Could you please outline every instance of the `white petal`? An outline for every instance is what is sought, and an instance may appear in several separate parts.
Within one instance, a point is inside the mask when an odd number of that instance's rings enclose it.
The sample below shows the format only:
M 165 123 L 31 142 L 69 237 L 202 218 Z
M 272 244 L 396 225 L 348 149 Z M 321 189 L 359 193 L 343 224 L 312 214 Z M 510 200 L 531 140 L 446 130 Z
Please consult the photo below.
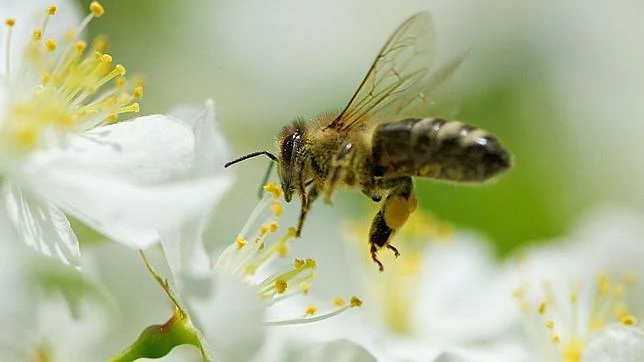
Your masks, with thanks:
M 240 282 L 237 278 L 221 273 L 215 273 L 209 280 L 205 280 L 203 284 L 188 285 L 184 297 L 188 306 L 190 315 L 194 323 L 202 332 L 206 339 L 208 349 L 215 361 L 228 362 L 238 362 L 249 361 L 258 351 L 263 341 L 265 332 L 263 325 L 265 308 L 261 303 L 255 291 L 250 287 Z M 191 286 L 195 288 L 191 293 Z
M 375 362 L 376 358 L 363 347 L 353 342 L 346 339 L 341 339 L 316 345 L 302 354 L 300 361 L 323 362 L 331 361 L 340 362 Z
M 56 258 L 65 264 L 80 268 L 80 251 L 78 241 L 65 215 L 56 207 L 50 203 L 26 192 L 6 181 L 3 191 L 4 201 L 10 219 L 16 228 L 21 238 L 26 244 L 45 255 Z
M 586 362 L 603 362 L 607 361 L 614 362 L 640 362 L 644 356 L 644 332 L 639 328 L 629 327 L 619 324 L 615 324 L 606 327 L 592 338 L 583 352 L 581 361 Z
M 65 149 L 38 153 L 23 166 L 22 173 L 13 176 L 23 184 L 29 185 L 32 190 L 95 229 L 122 243 L 139 248 L 143 248 L 159 240 L 159 231 L 173 232 L 199 217 L 208 214 L 230 183 L 229 179 L 219 177 L 185 180 L 190 175 L 194 153 L 194 136 L 191 129 L 181 121 L 162 116 L 148 116 L 87 132 L 88 137 L 81 136 L 73 137 Z
M 190 127 L 178 120 L 162 115 L 153 115 L 94 129 L 68 138 L 64 147 L 35 152 L 23 167 L 26 172 L 35 172 L 40 169 L 75 168 L 104 177 L 118 178 L 136 185 L 150 185 L 185 178 L 190 172 L 194 158 L 194 136 Z
M 192 127 L 195 137 L 195 159 L 192 172 L 193 177 L 217 177 L 222 179 L 231 180 L 233 176 L 231 172 L 225 172 L 223 165 L 229 157 L 229 146 L 218 130 L 213 102 L 209 99 L 202 108 L 183 106 L 174 109 L 170 113 Z M 167 259 L 176 281 L 180 281 L 182 272 L 192 275 L 204 275 L 210 272 L 209 258 L 203 246 L 202 233 L 211 215 L 207 214 L 194 220 L 184 227 L 177 233 L 162 235 L 161 240 Z
M 229 185 L 229 179 L 214 178 L 195 180 L 148 187 L 134 185 L 118 179 L 104 177 L 81 170 L 59 168 L 55 170 L 46 170 L 34 176 L 38 178 L 37 189 L 53 203 L 93 228 L 118 242 L 137 248 L 144 248 L 159 240 L 159 232 L 177 230 L 196 218 L 209 212 Z
M 423 271 L 422 284 L 417 309 L 416 325 L 422 334 L 437 344 L 445 343 L 485 341 L 504 331 L 519 318 L 518 309 L 511 293 L 516 288 L 509 274 L 497 266 L 488 244 L 476 235 L 461 234 L 455 236 L 452 242 L 435 245 L 428 249 Z

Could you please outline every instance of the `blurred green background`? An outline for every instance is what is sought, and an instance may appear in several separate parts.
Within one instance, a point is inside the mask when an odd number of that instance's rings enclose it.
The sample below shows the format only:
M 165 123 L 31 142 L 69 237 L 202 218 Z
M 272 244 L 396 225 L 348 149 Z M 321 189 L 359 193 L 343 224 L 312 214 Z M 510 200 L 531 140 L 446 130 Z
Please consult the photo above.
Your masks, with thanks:
M 205 98 L 214 98 L 222 128 L 237 155 L 256 150 L 274 148 L 274 138 L 282 126 L 298 116 L 312 117 L 319 111 L 342 109 L 361 80 L 379 49 L 396 26 L 416 11 L 429 10 L 435 20 L 438 64 L 470 48 L 469 58 L 454 79 L 445 86 L 447 117 L 456 118 L 491 131 L 499 137 L 514 156 L 516 168 L 498 180 L 482 187 L 460 187 L 423 180 L 416 181 L 422 207 L 456 226 L 478 230 L 496 243 L 500 256 L 518 246 L 559 235 L 592 206 L 607 202 L 626 203 L 639 208 L 641 201 L 640 132 L 644 90 L 644 48 L 641 44 L 643 3 L 631 1 L 548 1 L 534 2 L 510 0 L 358 1 L 214 1 L 104 0 L 107 15 L 90 23 L 89 35 L 107 34 L 111 41 L 111 51 L 116 60 L 126 65 L 128 72 L 145 75 L 147 89 L 142 104 L 142 113 L 161 113 L 183 102 L 201 103 Z M 233 237 L 253 206 L 254 191 L 264 172 L 266 161 L 254 160 L 237 166 L 238 181 L 213 219 L 213 230 Z M 365 207 L 370 201 L 344 191 L 336 196 L 336 206 L 346 218 Z M 308 222 L 317 223 L 314 213 Z M 90 1 L 81 1 L 84 8 Z

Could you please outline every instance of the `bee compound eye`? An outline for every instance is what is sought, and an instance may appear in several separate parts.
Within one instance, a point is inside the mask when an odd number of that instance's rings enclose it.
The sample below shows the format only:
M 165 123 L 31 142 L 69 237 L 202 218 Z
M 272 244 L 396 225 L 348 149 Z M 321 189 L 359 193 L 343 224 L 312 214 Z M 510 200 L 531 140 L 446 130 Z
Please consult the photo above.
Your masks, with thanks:
M 300 134 L 298 133 L 293 133 L 293 134 L 285 138 L 283 142 L 281 152 L 282 150 L 282 156 L 286 163 L 289 163 L 293 155 L 293 152 L 297 143 L 299 142 L 300 138 Z

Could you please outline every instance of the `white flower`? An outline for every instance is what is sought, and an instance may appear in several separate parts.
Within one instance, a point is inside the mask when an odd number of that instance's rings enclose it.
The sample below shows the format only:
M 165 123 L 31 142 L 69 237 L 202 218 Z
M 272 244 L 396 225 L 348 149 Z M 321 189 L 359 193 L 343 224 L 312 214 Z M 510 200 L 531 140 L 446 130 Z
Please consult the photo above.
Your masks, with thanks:
M 548 246 L 531 248 L 520 255 L 517 272 L 521 283 L 515 293 L 525 317 L 527 348 L 535 356 L 535 360 L 559 362 L 598 361 L 637 361 L 631 358 L 644 349 L 643 331 L 638 327 L 638 320 L 644 316 L 644 304 L 639 296 L 644 290 L 636 283 L 644 274 L 640 259 L 644 252 L 644 227 L 638 217 L 627 211 L 605 207 L 585 220 L 569 239 L 557 240 Z
M 142 84 L 125 79 L 125 68 L 119 64 L 114 65 L 112 57 L 105 52 L 106 40 L 99 38 L 89 45 L 78 36 L 92 19 L 103 15 L 103 6 L 93 1 L 88 16 L 67 33 L 53 33 L 50 25 L 59 20 L 56 6 L 41 10 L 41 27 L 17 30 L 22 19 L 6 19 L 6 45 L 0 49 L 1 59 L 8 59 L 0 71 L 0 173 L 4 180 L 3 202 L 13 223 L 26 243 L 46 255 L 53 256 L 77 268 L 80 253 L 78 243 L 65 214 L 69 214 L 116 241 L 138 248 L 143 248 L 159 240 L 161 234 L 176 234 L 187 224 L 195 222 L 210 211 L 230 182 L 228 177 L 202 172 L 203 162 L 208 160 L 201 136 L 186 123 L 165 115 L 153 115 L 115 123 L 120 114 L 139 111 L 136 101 L 143 93 Z
M 360 299 L 353 297 L 348 300 L 338 297 L 324 305 L 311 304 L 294 306 L 289 302 L 309 293 L 317 265 L 313 259 L 307 258 L 288 260 L 290 245 L 296 234 L 292 228 L 281 233 L 278 220 L 283 211 L 283 204 L 278 200 L 284 193 L 278 185 L 270 184 L 265 187 L 265 196 L 251 214 L 235 241 L 224 250 L 207 274 L 200 270 L 190 274 L 187 269 L 180 275 L 182 282 L 173 288 L 165 284 L 161 284 L 186 320 L 196 328 L 207 356 L 216 361 L 247 361 L 256 357 L 265 337 L 267 327 L 308 324 L 328 319 L 362 304 Z M 257 228 L 256 234 L 251 234 L 257 223 L 269 209 L 271 216 Z M 145 262 L 158 280 L 163 279 Z M 204 260 L 203 256 L 192 254 L 195 260 Z
M 417 211 L 397 235 L 394 242 L 402 254 L 396 259 L 384 249 L 379 256 L 385 266 L 384 272 L 380 273 L 369 257 L 365 246 L 366 232 L 351 231 L 344 239 L 351 240 L 362 253 L 364 263 L 353 262 L 342 270 L 347 281 L 358 281 L 360 285 L 354 286 L 364 298 L 365 306 L 360 310 L 309 328 L 289 328 L 290 336 L 305 341 L 326 341 L 342 337 L 357 342 L 383 361 L 519 361 L 524 351 L 513 346 L 507 337 L 507 330 L 518 317 L 518 313 L 512 313 L 514 302 L 509 291 L 513 283 L 509 272 L 495 262 L 487 244 L 474 234 L 461 233 L 451 236 L 451 228 Z

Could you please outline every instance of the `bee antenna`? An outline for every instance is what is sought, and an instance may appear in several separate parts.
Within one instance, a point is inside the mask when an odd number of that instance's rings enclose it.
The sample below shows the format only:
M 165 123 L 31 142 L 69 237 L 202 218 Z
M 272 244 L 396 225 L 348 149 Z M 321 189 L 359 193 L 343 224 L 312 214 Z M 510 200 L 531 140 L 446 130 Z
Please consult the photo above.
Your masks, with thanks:
M 226 168 L 237 163 L 257 156 L 264 155 L 271 159 L 274 162 L 278 162 L 278 160 L 276 156 L 271 153 L 267 151 L 257 151 L 245 155 L 226 163 L 223 168 Z

